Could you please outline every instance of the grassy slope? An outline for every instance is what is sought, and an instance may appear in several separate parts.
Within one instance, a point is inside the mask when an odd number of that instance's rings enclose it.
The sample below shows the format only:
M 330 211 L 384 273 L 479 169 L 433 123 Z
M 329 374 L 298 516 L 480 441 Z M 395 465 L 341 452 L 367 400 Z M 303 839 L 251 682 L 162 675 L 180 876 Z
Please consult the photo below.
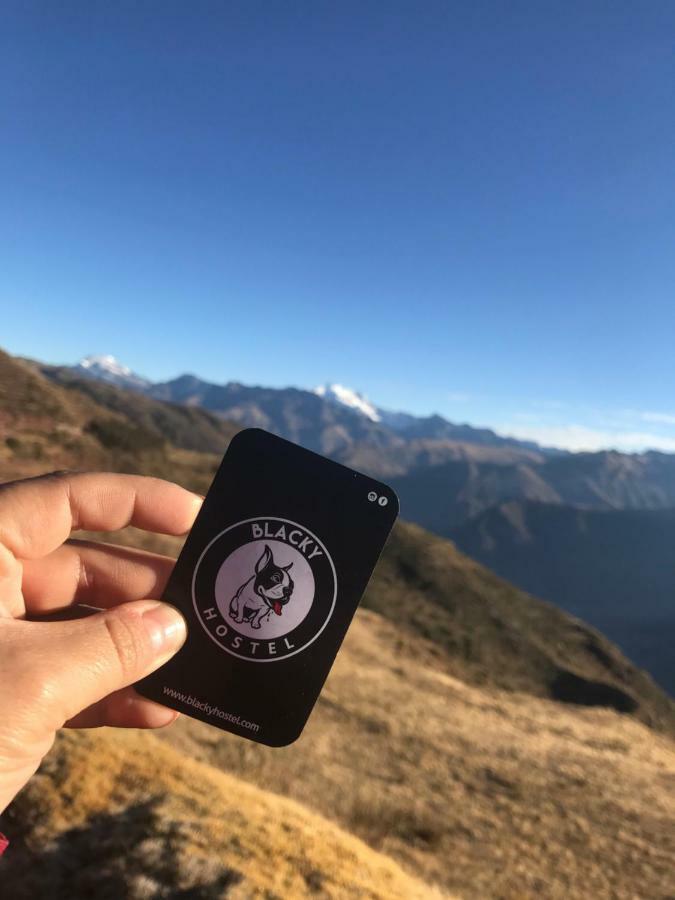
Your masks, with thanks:
M 234 898 L 338 897 L 353 896 L 381 900 L 434 897 L 435 891 L 402 871 L 394 862 L 295 802 L 280 798 L 183 756 L 147 733 L 102 731 L 63 734 L 42 770 L 12 809 L 13 846 L 2 868 L 2 894 L 15 900 L 67 900 L 94 896 L 99 900 L 145 900 L 150 897 Z
M 161 438 L 182 449 L 218 454 L 222 455 L 229 441 L 239 428 L 209 412 L 198 408 L 161 402 L 132 391 L 122 390 L 112 385 L 84 377 L 79 377 L 66 368 L 50 366 L 38 366 L 37 371 L 44 374 L 71 395 L 85 395 L 99 406 L 120 414 L 145 432 Z
M 61 469 L 104 469 L 129 472 L 149 473 L 176 481 L 200 492 L 206 492 L 226 444 L 238 429 L 230 423 L 221 422 L 206 412 L 177 407 L 94 382 L 69 380 L 66 385 L 60 385 L 45 377 L 35 364 L 14 358 L 0 351 L 0 479 L 5 480 Z
M 675 888 L 671 863 L 675 849 L 675 744 L 631 719 L 607 710 L 579 710 L 526 695 L 472 687 L 437 670 L 433 649 L 419 641 L 407 643 L 398 630 L 375 614 L 366 611 L 358 616 L 309 726 L 297 744 L 279 751 L 254 745 L 185 718 L 157 736 L 107 732 L 68 734 L 16 807 L 8 827 L 17 838 L 26 830 L 30 852 L 17 851 L 13 885 L 35 886 L 26 873 L 68 885 L 72 893 L 51 891 L 50 898 L 88 896 L 83 888 L 95 878 L 125 885 L 129 897 L 136 878 L 204 889 L 197 897 L 304 896 L 320 885 L 324 896 L 433 897 L 421 880 L 466 898 L 625 898 L 670 896 Z M 244 879 L 240 894 L 217 886 L 229 871 Z M 336 821 L 342 832 L 305 810 L 308 806 Z M 385 857 L 392 858 L 413 876 L 407 883 Z M 347 829 L 369 844 L 373 854 L 344 835 Z M 73 872 L 78 871 L 83 891 L 73 891 Z M 156 739 L 179 752 L 163 754 Z M 228 773 L 218 775 L 195 760 Z
M 335 820 L 424 879 L 468 898 L 666 897 L 675 889 L 671 863 L 675 850 L 675 744 L 631 719 L 608 710 L 580 709 L 516 693 L 470 686 L 438 670 L 432 646 L 408 640 L 399 630 L 372 612 L 359 613 L 306 731 L 294 746 L 277 751 L 251 744 L 185 718 L 160 736 L 189 756 L 195 756 L 268 789 L 302 801 Z
M 632 665 L 613 644 L 592 629 L 553 606 L 533 599 L 457 551 L 452 544 L 408 523 L 401 523 L 394 531 L 364 599 L 365 605 L 402 624 L 412 632 L 435 642 L 444 650 L 452 674 L 478 684 L 485 683 L 586 705 L 605 705 L 632 714 L 646 723 L 675 734 L 675 703 L 660 690 L 649 676 Z
M 667 734 L 675 735 L 675 703 L 661 691 L 648 674 L 636 668 L 611 642 L 579 620 L 518 590 L 457 551 L 453 545 L 411 524 L 402 522 L 397 525 L 376 568 L 361 605 L 396 623 L 398 639 L 404 646 L 425 646 L 436 668 L 470 684 L 517 691 L 582 706 L 605 706 L 624 712 Z M 179 552 L 181 540 L 127 530 L 112 539 L 173 556 Z

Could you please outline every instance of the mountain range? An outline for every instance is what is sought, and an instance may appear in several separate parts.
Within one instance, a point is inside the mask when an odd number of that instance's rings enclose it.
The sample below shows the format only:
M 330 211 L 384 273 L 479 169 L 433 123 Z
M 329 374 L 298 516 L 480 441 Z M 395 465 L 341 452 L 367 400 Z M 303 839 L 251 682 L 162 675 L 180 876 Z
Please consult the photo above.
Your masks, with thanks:
M 347 462 L 364 450 L 376 449 L 380 455 L 379 460 L 373 459 L 370 468 L 376 467 L 380 475 L 406 470 L 417 462 L 424 463 L 430 453 L 435 459 L 455 458 L 460 448 L 510 448 L 518 451 L 544 453 L 537 445 L 498 435 L 492 430 L 451 423 L 439 415 L 421 417 L 402 412 L 392 412 L 379 408 L 358 392 L 339 384 L 325 384 L 309 390 L 294 387 L 276 388 L 244 385 L 235 381 L 219 384 L 203 380 L 196 375 L 184 374 L 165 382 L 152 382 L 134 373 L 111 356 L 87 356 L 73 367 L 44 367 L 53 379 L 77 376 L 108 382 L 171 403 L 202 408 L 222 418 L 246 427 L 261 427 L 315 450 Z
M 569 453 L 503 437 L 490 430 L 452 423 L 437 415 L 422 417 L 383 410 L 343 384 L 324 385 L 314 390 L 246 386 L 233 381 L 219 386 L 189 374 L 159 384 L 140 377 L 110 357 L 88 357 L 74 367 L 33 364 L 55 384 L 74 389 L 111 408 L 121 408 L 140 426 L 184 449 L 220 453 L 226 437 L 223 428 L 260 426 L 389 482 L 399 494 L 403 517 L 455 542 L 466 552 L 522 587 L 590 621 L 618 641 L 626 652 L 656 674 L 663 685 L 675 694 L 675 677 L 663 628 L 675 629 L 675 584 L 668 579 L 673 567 L 669 548 L 675 546 L 675 522 L 662 512 L 675 508 L 675 456 L 658 452 L 627 454 L 612 451 Z M 632 561 L 630 575 L 623 580 L 620 604 L 615 602 L 617 575 L 628 558 Z M 642 539 L 643 533 L 664 534 L 649 551 Z M 658 610 L 643 597 L 652 587 L 659 597 Z M 577 564 L 588 549 L 588 565 Z M 518 526 L 525 520 L 527 541 Z
M 573 702 L 594 704 L 596 694 L 606 695 L 608 705 L 629 711 L 650 722 L 661 721 L 675 732 L 675 708 L 643 674 L 633 669 L 614 648 L 555 608 L 532 599 L 459 554 L 449 542 L 408 523 L 401 523 L 393 535 L 363 602 L 416 637 L 436 645 L 456 675 L 468 680 L 557 698 L 560 683 L 574 681 L 578 688 L 566 698 Z M 108 468 L 171 477 L 197 491 L 205 491 L 223 452 L 237 427 L 201 409 L 171 404 L 109 384 L 60 373 L 58 383 L 44 374 L 41 367 L 0 353 L 0 426 L 5 437 L 0 447 L 0 465 L 4 479 L 33 475 L 46 470 L 76 468 Z M 208 452 L 188 446 L 195 432 L 214 445 Z
M 452 542 L 402 521 L 394 530 L 307 729 L 295 745 L 271 751 L 186 718 L 154 735 L 104 729 L 63 733 L 42 768 L 0 822 L 13 841 L 3 864 L 3 888 L 15 898 L 91 896 L 140 900 L 149 896 L 233 897 L 316 896 L 505 898 L 671 896 L 675 703 L 607 639 L 577 618 L 518 589 L 464 555 Z M 181 406 L 73 373 L 47 377 L 41 366 L 0 354 L 0 475 L 3 480 L 56 469 L 103 468 L 169 477 L 203 493 L 231 436 L 240 428 L 198 407 Z M 173 556 L 182 539 L 131 530 L 106 535 L 103 539 Z M 97 540 L 103 536 L 80 531 L 79 538 Z

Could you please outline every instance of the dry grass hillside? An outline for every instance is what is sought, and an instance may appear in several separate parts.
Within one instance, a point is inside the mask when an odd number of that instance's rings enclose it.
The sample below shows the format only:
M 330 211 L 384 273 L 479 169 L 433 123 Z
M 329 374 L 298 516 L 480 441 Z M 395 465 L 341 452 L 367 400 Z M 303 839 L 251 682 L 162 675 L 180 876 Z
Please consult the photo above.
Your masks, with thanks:
M 83 381 L 58 385 L 43 375 L 35 364 L 12 357 L 0 350 L 0 477 L 5 480 L 61 469 L 98 469 L 153 474 L 182 483 L 197 491 L 206 492 L 226 444 L 238 429 L 230 423 L 220 421 L 207 412 L 163 403 L 106 385 Z M 194 446 L 200 446 L 216 452 L 198 452 Z
M 551 604 L 538 601 L 465 556 L 449 542 L 408 523 L 399 523 L 392 535 L 364 598 L 364 604 L 403 626 L 413 634 L 432 640 L 442 651 L 451 673 L 468 682 L 518 690 L 578 705 L 610 707 L 631 714 L 647 724 L 675 735 L 675 704 L 646 672 L 639 670 L 603 635 Z
M 304 736 L 290 748 L 272 749 L 249 743 L 186 718 L 155 736 L 108 732 L 68 734 L 12 810 L 6 827 L 17 839 L 6 885 L 44 886 L 44 873 L 63 893 L 11 893 L 12 898 L 155 897 L 184 895 L 161 892 L 168 883 L 197 897 L 300 896 L 433 897 L 432 885 L 462 898 L 644 898 L 665 900 L 675 893 L 675 744 L 627 716 L 609 710 L 581 709 L 514 692 L 470 686 L 438 669 L 435 646 L 407 636 L 373 612 L 359 613 Z M 90 893 L 92 881 L 126 887 L 119 894 Z M 306 808 L 335 821 L 333 827 Z M 371 847 L 346 837 L 349 831 Z
M 607 707 L 632 716 L 665 734 L 675 735 L 675 703 L 654 682 L 649 675 L 632 664 L 611 642 L 582 622 L 555 607 L 532 598 L 457 551 L 452 544 L 406 522 L 397 523 L 364 596 L 361 605 L 396 623 L 399 641 L 415 646 L 425 646 L 437 669 L 470 684 L 517 691 L 578 706 Z M 182 540 L 128 529 L 111 539 L 176 557 Z M 89 534 L 94 539 L 108 536 Z
M 159 743 L 151 734 L 100 731 L 63 734 L 48 760 L 13 809 L 14 845 L 0 872 L 2 896 L 14 900 L 62 900 L 94 897 L 98 900 L 135 900 L 188 897 L 198 900 L 307 897 L 339 898 L 353 895 L 374 900 L 423 900 L 437 893 L 406 873 L 394 862 L 297 803 L 276 796 L 192 760 Z
M 156 399 L 97 380 L 80 376 L 67 369 L 27 362 L 37 376 L 47 376 L 50 382 L 59 387 L 67 394 L 87 397 L 99 407 L 119 415 L 134 426 L 135 430 L 169 442 L 178 448 L 221 455 L 227 443 L 239 427 L 203 409 L 188 405 L 160 402 Z
M 356 619 L 310 723 L 300 740 L 289 748 L 273 750 L 239 740 L 186 718 L 159 736 L 187 756 L 201 759 L 269 790 L 295 798 L 330 817 L 425 880 L 467 898 L 667 898 L 675 894 L 675 744 L 628 717 L 609 710 L 579 709 L 521 694 L 469 686 L 439 670 L 433 646 L 410 639 L 375 613 L 361 612 Z

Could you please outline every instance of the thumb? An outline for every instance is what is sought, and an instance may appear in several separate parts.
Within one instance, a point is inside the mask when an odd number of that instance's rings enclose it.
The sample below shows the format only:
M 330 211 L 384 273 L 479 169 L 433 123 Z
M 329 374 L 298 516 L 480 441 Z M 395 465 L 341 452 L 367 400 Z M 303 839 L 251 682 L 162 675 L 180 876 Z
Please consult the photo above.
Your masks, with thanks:
M 31 673 L 33 684 L 38 686 L 39 697 L 45 705 L 44 713 L 51 727 L 57 728 L 82 710 L 114 692 L 134 683 L 159 667 L 176 653 L 185 641 L 187 623 L 173 606 L 153 600 L 143 600 L 124 604 L 82 619 L 53 623 L 25 623 L 32 632 L 29 642 L 32 648 L 40 651 L 32 656 L 39 661 Z

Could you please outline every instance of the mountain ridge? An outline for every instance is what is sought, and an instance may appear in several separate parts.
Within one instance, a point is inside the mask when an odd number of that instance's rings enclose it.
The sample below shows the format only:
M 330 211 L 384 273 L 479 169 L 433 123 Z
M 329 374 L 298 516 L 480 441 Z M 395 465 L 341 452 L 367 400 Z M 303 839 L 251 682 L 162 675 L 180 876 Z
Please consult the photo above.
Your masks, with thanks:
M 256 391 L 264 391 L 269 399 L 270 392 L 278 392 L 279 397 L 290 391 L 316 395 L 328 406 L 348 411 L 396 434 L 405 435 L 406 439 L 443 439 L 494 446 L 515 447 L 545 452 L 534 443 L 501 436 L 486 428 L 476 428 L 467 424 L 455 425 L 438 414 L 422 416 L 382 409 L 373 404 L 362 394 L 339 383 L 326 383 L 310 390 L 299 387 L 271 388 L 258 385 L 244 385 L 233 380 L 222 384 L 207 381 L 191 373 L 184 373 L 164 382 L 153 382 L 133 372 L 110 355 L 91 355 L 74 366 L 54 366 L 53 369 L 70 369 L 75 374 L 107 381 L 128 389 L 146 392 L 157 399 L 201 406 L 249 427 L 258 424 L 261 417 L 259 410 L 252 408 L 251 399 Z M 276 428 L 284 428 L 283 424 L 277 419 Z M 249 405 L 240 402 L 244 395 Z M 291 437 L 280 431 L 282 437 Z
M 675 662 L 672 651 L 672 636 L 675 632 L 675 509 L 639 510 L 599 510 L 572 508 L 561 505 L 512 500 L 492 507 L 448 532 L 458 548 L 522 589 L 531 592 L 584 619 L 607 635 L 641 666 L 650 670 L 659 683 L 675 696 Z

